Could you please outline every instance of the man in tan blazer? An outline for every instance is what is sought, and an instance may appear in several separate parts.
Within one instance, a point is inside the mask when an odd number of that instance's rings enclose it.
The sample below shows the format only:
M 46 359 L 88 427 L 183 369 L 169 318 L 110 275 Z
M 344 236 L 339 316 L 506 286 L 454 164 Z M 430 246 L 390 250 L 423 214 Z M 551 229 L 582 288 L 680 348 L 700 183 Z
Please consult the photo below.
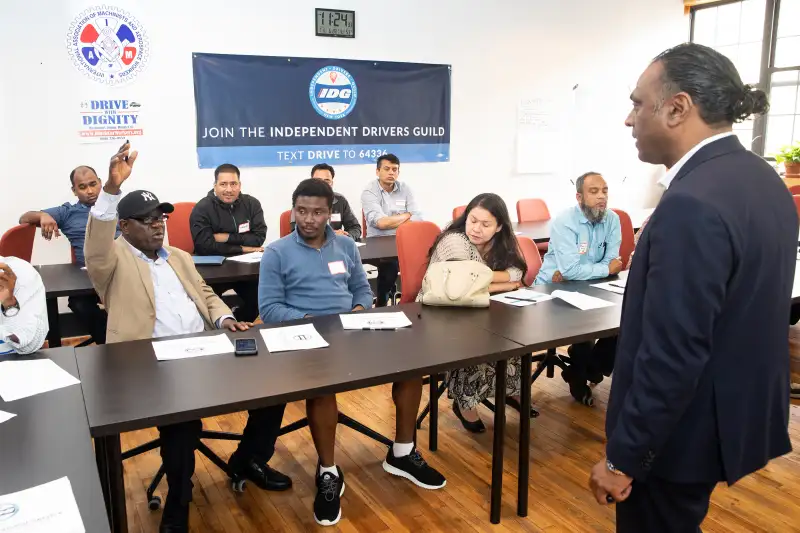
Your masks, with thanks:
M 175 209 L 170 203 L 160 203 L 153 193 L 141 190 L 130 192 L 123 198 L 119 188 L 129 176 L 137 156 L 126 142 L 111 160 L 108 179 L 90 213 L 85 242 L 86 267 L 93 284 L 108 313 L 107 343 L 194 333 L 215 329 L 246 330 L 253 324 L 236 321 L 230 310 L 206 284 L 194 266 L 191 256 L 178 249 L 163 245 L 166 217 Z M 188 521 L 196 448 L 203 423 L 197 421 L 158 427 L 161 434 L 161 454 L 170 489 L 160 527 L 160 533 L 188 532 Z M 291 479 L 268 466 L 280 428 L 285 404 L 251 411 L 239 448 L 231 457 L 227 472 L 234 480 L 247 479 L 266 490 L 285 490 L 291 487 Z M 118 217 L 121 236 L 114 240 Z

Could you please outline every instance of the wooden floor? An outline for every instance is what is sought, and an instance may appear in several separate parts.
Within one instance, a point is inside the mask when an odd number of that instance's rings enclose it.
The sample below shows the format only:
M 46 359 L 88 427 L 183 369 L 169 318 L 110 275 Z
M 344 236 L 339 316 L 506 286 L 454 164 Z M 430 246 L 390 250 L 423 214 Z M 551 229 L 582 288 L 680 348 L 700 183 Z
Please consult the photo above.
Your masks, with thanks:
M 244 494 L 233 494 L 223 473 L 198 453 L 191 521 L 193 532 L 252 532 L 328 530 L 350 532 L 421 531 L 614 531 L 614 508 L 596 505 L 585 485 L 590 467 L 602 457 L 604 448 L 604 422 L 609 386 L 608 380 L 595 388 L 596 408 L 586 408 L 573 402 L 564 383 L 557 374 L 556 379 L 541 378 L 534 386 L 534 401 L 542 416 L 532 422 L 532 455 L 529 517 L 522 519 L 516 516 L 516 462 L 519 420 L 517 412 L 508 409 L 502 522 L 498 527 L 489 523 L 489 486 L 491 467 L 492 423 L 489 411 L 481 412 L 489 430 L 479 437 L 466 433 L 452 413 L 449 400 L 441 399 L 439 452 L 427 452 L 427 421 L 417 440 L 426 458 L 447 477 L 448 485 L 441 491 L 425 491 L 383 472 L 381 465 L 387 449 L 343 426 L 338 429 L 337 462 L 346 475 L 346 491 L 342 499 L 343 519 L 334 528 L 319 528 L 311 515 L 315 491 L 313 473 L 317 459 L 307 428 L 279 439 L 272 466 L 293 477 L 294 489 L 284 493 L 267 493 L 251 485 Z M 800 531 L 800 453 L 792 452 L 731 488 L 720 486 L 715 492 L 704 530 L 714 532 L 779 532 Z M 148 511 L 144 490 L 161 463 L 157 450 L 125 462 L 125 478 L 130 532 L 156 533 L 161 513 Z M 392 438 L 394 413 L 389 387 L 383 386 L 340 395 L 340 410 Z M 206 429 L 241 432 L 247 415 L 239 413 L 205 420 Z M 155 429 L 123 434 L 123 450 L 156 437 Z M 800 444 L 800 406 L 792 406 L 790 429 L 795 448 Z M 227 460 L 236 443 L 210 441 L 210 447 Z M 284 424 L 304 416 L 303 404 L 289 404 Z M 793 350 L 800 354 L 800 333 L 794 332 Z M 165 481 L 157 494 L 166 494 Z

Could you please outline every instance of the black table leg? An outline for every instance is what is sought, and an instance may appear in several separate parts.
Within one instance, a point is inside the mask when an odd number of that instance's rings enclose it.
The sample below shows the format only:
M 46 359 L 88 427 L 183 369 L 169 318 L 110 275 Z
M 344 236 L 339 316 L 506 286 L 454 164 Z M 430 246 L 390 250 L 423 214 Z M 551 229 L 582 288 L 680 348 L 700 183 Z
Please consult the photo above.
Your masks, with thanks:
M 521 517 L 526 517 L 528 512 L 530 442 L 530 423 L 531 397 L 531 388 L 532 354 L 525 354 L 521 360 L 521 402 L 519 448 L 518 483 L 518 505 L 517 514 Z
M 492 477 L 490 511 L 490 521 L 494 524 L 499 524 L 501 515 L 503 463 L 504 447 L 505 419 L 506 391 L 506 383 L 507 361 L 502 359 L 496 363 L 495 403 L 494 422 L 494 433 L 492 459 Z
M 60 320 L 58 310 L 58 302 L 57 298 L 46 298 L 46 306 L 48 317 L 48 328 L 49 326 L 47 337 L 49 348 L 59 347 L 63 344 L 61 343 Z
M 429 450 L 433 452 L 437 451 L 438 445 L 438 401 L 439 397 L 438 390 L 438 374 L 434 374 L 430 376 L 430 398 L 429 403 L 430 409 L 429 432 Z
M 95 438 L 95 451 L 101 485 L 105 501 L 106 509 L 112 533 L 127 533 L 128 529 L 127 524 L 126 506 L 123 473 L 120 437 L 119 434 L 105 437 Z

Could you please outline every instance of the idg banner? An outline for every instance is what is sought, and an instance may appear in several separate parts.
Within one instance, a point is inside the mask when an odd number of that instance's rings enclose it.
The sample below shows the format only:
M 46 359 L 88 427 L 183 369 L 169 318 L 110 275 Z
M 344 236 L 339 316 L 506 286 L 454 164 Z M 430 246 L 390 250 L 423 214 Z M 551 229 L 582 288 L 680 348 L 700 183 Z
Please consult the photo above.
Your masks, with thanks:
M 199 168 L 213 168 L 225 162 L 243 166 L 310 166 L 324 161 L 333 165 L 371 163 L 384 153 L 395 153 L 403 163 L 449 161 L 451 80 L 451 67 L 446 65 L 332 59 L 206 54 L 195 53 L 193 57 L 194 88 L 197 119 L 197 147 Z

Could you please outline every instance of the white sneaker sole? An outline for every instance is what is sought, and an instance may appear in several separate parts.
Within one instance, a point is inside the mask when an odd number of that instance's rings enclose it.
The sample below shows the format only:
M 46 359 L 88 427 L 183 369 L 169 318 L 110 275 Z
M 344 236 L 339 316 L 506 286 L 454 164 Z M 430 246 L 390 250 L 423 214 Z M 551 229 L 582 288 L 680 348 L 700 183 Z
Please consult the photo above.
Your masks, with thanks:
M 314 514 L 314 518 L 316 523 L 322 526 L 332 526 L 336 524 L 340 521 L 342 512 L 341 511 L 341 504 L 340 507 L 339 512 L 337 516 L 334 520 L 319 520 Z M 343 494 L 345 489 L 345 483 L 343 483 L 340 493 L 340 498 Z
M 428 490 L 436 490 L 445 487 L 446 481 L 440 485 L 430 485 L 422 483 L 410 474 L 391 465 L 386 461 L 383 462 L 383 467 L 386 472 L 396 476 L 401 477 L 407 479 L 419 487 Z

